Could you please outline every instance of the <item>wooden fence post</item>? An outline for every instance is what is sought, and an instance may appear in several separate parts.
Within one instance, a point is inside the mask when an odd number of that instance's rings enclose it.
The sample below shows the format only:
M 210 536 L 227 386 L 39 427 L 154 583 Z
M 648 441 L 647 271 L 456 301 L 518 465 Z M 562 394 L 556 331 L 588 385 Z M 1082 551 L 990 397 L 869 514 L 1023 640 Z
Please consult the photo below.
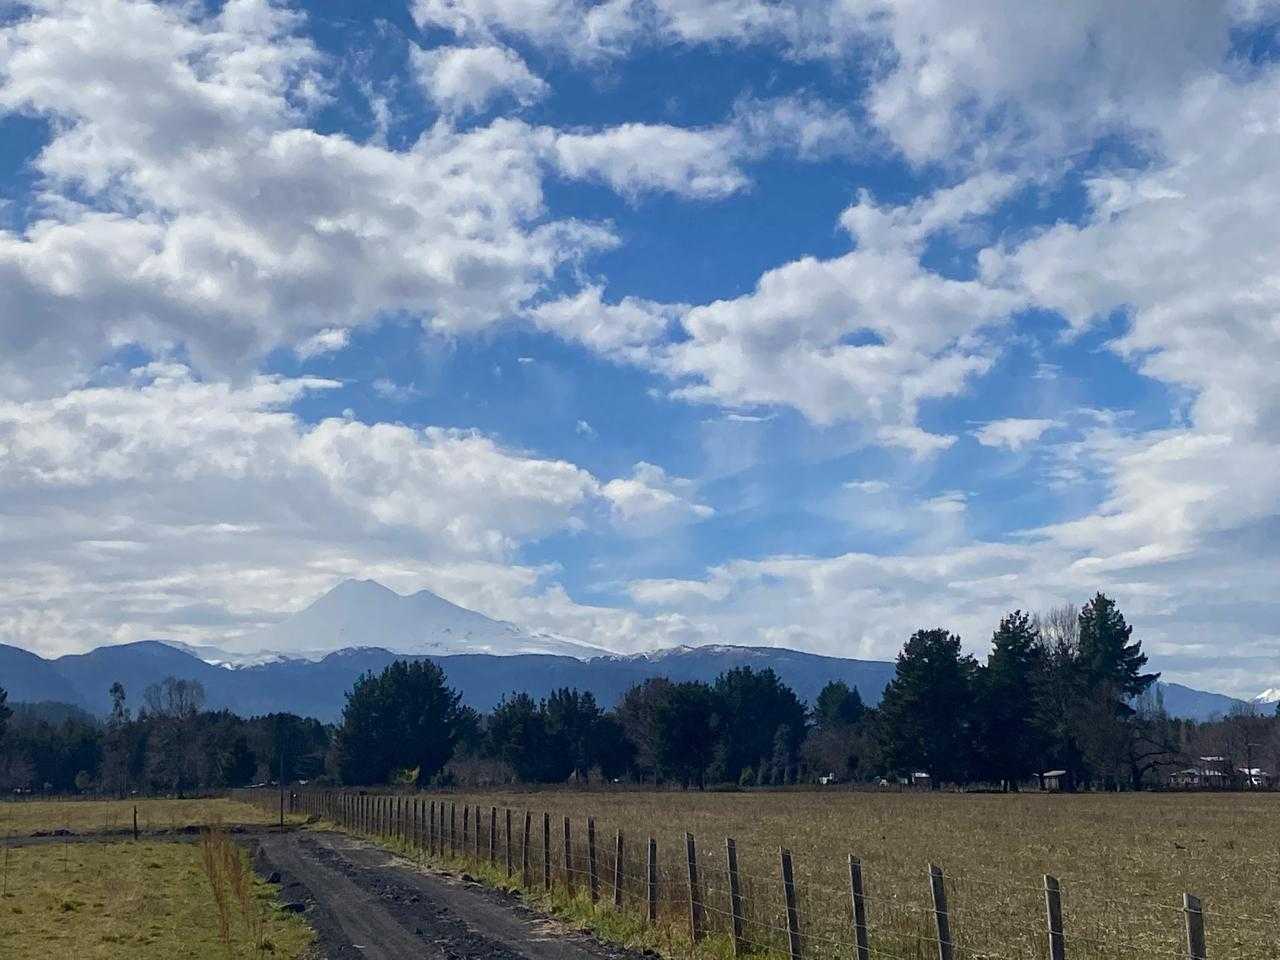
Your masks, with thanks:
M 521 874 L 523 887 L 527 888 L 531 887 L 530 858 L 530 847 L 531 811 L 525 810 L 521 843 Z
M 449 812 L 449 831 L 450 857 L 456 857 L 458 849 L 457 844 L 458 839 L 457 832 L 456 801 L 451 801 Z
M 431 856 L 435 856 L 436 852 L 436 800 L 431 800 L 429 805 L 428 842 L 428 851 Z
M 869 935 L 867 923 L 866 906 L 862 870 L 860 860 L 850 854 L 848 860 L 850 879 L 850 887 L 857 960 L 870 960 Z
M 1065 960 L 1065 946 L 1060 885 L 1057 878 L 1044 874 L 1044 884 L 1049 951 L 1049 960 Z
M 625 878 L 624 867 L 624 839 L 622 831 L 618 829 L 616 835 L 613 886 L 613 902 L 615 907 L 620 909 L 623 905 L 623 890 Z
M 1184 893 L 1183 900 L 1183 906 L 1186 923 L 1188 954 L 1189 960 L 1207 960 L 1204 919 L 1202 902 L 1200 898 L 1189 893 Z
M 935 918 L 939 960 L 954 960 L 954 953 L 952 944 L 944 876 L 941 867 L 930 863 L 929 870 L 930 886 Z
M 505 856 L 506 874 L 509 880 L 513 875 L 514 871 L 513 854 L 512 821 L 512 812 L 510 808 L 505 808 Z
M 697 942 L 702 938 L 703 930 L 703 911 L 698 876 L 695 840 L 691 833 L 686 832 L 685 839 L 689 898 L 690 926 L 692 941 Z
M 657 917 L 657 847 L 655 838 L 651 837 L 648 840 L 646 882 L 647 918 L 650 923 L 656 923 Z
M 475 824 L 474 843 L 474 860 L 478 865 L 481 860 L 481 847 L 480 843 L 481 837 L 481 809 L 478 803 L 475 808 Z
M 599 899 L 599 885 L 596 840 L 595 817 L 588 817 L 588 877 L 591 902 L 596 903 Z
M 470 808 L 470 804 L 464 804 L 463 816 L 462 839 L 462 847 L 464 859 L 467 854 L 467 850 L 469 839 L 469 830 Z
M 496 839 L 497 817 L 497 810 L 496 806 L 491 806 L 489 830 L 489 861 L 492 868 L 496 863 Z
M 783 847 L 780 851 L 782 880 L 788 932 L 789 960 L 801 960 L 802 948 L 791 851 Z
M 571 819 L 566 815 L 563 819 L 563 840 L 564 874 L 565 886 L 570 896 L 574 896 L 574 886 L 572 874 Z
M 733 949 L 735 958 L 745 956 L 747 949 L 745 938 L 745 920 L 741 893 L 739 872 L 735 839 L 726 837 L 726 855 L 732 926 Z
M 551 888 L 551 883 L 550 826 L 550 814 L 544 811 L 543 818 L 543 886 L 548 892 Z

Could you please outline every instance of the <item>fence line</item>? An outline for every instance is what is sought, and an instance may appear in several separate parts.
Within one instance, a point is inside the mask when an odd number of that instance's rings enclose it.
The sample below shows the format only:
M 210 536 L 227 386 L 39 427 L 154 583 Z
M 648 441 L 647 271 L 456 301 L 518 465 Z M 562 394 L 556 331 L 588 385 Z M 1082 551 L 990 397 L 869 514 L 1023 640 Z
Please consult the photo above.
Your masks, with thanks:
M 798 960 L 830 956 L 839 960 L 1093 960 L 1147 957 L 1210 960 L 1206 924 L 1236 920 L 1267 928 L 1257 936 L 1275 936 L 1277 921 L 1210 911 L 1198 896 L 1187 892 L 1179 905 L 1152 904 L 1167 921 L 1169 941 L 1136 943 L 1072 921 L 1065 885 L 1045 874 L 1040 885 L 1007 883 L 946 871 L 937 864 L 924 865 L 910 900 L 896 890 L 879 891 L 858 856 L 847 854 L 848 886 L 844 890 L 798 877 L 792 852 L 782 848 L 776 877 L 747 873 L 739 868 L 737 843 L 723 837 L 723 865 L 688 833 L 682 834 L 683 857 L 660 858 L 656 837 L 630 839 L 616 828 L 613 843 L 597 844 L 600 822 L 592 815 L 575 831 L 572 817 L 563 816 L 559 850 L 551 846 L 551 811 L 542 811 L 541 838 L 536 836 L 534 811 L 524 810 L 518 837 L 512 809 L 491 806 L 485 819 L 479 806 L 463 805 L 460 830 L 456 799 L 348 790 L 308 790 L 287 795 L 288 811 L 328 822 L 345 831 L 382 840 L 418 856 L 488 866 L 497 876 L 499 834 L 505 850 L 505 878 L 514 884 L 516 843 L 520 851 L 519 886 L 532 893 L 536 875 L 543 891 L 575 898 L 588 909 L 634 912 L 640 922 L 677 931 L 691 945 L 707 937 L 723 937 L 737 959 L 753 954 Z M 1026 895 L 1016 915 L 1001 915 L 995 923 L 971 905 L 989 902 L 996 893 Z M 280 798 L 276 790 L 238 791 L 245 800 L 273 811 Z M 1095 903 L 1119 903 L 1107 898 L 1089 897 Z M 1212 960 L 1232 960 L 1215 949 Z M 609 884 L 608 896 L 601 896 L 602 880 Z

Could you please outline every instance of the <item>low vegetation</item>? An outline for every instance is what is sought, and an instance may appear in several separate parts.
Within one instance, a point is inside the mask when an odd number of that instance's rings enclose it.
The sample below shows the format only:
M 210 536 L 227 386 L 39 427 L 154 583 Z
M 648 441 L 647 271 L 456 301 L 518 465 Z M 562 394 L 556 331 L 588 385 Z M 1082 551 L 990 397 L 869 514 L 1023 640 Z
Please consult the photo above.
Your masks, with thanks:
M 232 848 L 239 865 L 243 899 L 258 922 L 244 923 L 238 902 L 223 924 L 204 866 L 201 848 L 197 843 L 125 842 L 109 844 L 80 843 L 19 846 L 5 851 L 0 909 L 0 956 L 17 958 L 58 957 L 92 960 L 215 960 L 219 958 L 291 960 L 304 956 L 312 941 L 312 932 L 302 920 L 275 907 L 275 889 L 253 878 L 241 850 Z
M 156 831 L 180 832 L 215 824 L 267 825 L 278 822 L 278 814 L 262 807 L 223 798 L 186 800 L 170 799 L 147 799 L 116 801 L 90 800 L 47 801 L 43 800 L 20 800 L 0 802 L 0 840 L 13 836 L 28 837 L 38 833 L 66 831 L 76 834 L 131 831 L 133 826 L 133 811 L 137 809 L 139 830 L 148 833 Z
M 514 885 L 520 883 L 519 847 L 525 809 L 533 811 L 532 895 L 573 919 L 634 945 L 653 947 L 673 956 L 689 953 L 684 831 L 696 836 L 710 937 L 697 956 L 728 952 L 728 905 L 724 839 L 736 838 L 750 921 L 746 935 L 763 953 L 784 951 L 785 918 L 779 874 L 779 849 L 786 846 L 794 856 L 802 928 L 813 956 L 849 956 L 851 935 L 847 854 L 857 855 L 863 863 L 873 946 L 894 957 L 936 957 L 927 874 L 929 862 L 944 868 L 957 956 L 1000 959 L 1047 956 L 1042 878 L 1047 872 L 1061 879 L 1069 958 L 1089 960 L 1186 956 L 1181 894 L 1191 891 L 1204 899 L 1210 957 L 1255 960 L 1280 956 L 1280 936 L 1272 919 L 1280 885 L 1274 864 L 1280 833 L 1274 794 L 1085 795 L 814 791 L 732 793 L 539 791 L 420 796 L 456 804 L 460 831 L 464 806 L 481 807 L 481 863 L 457 864 L 499 885 L 506 885 L 504 811 L 512 808 L 516 849 Z M 624 832 L 627 899 L 632 911 L 622 916 L 586 900 L 586 817 L 595 817 L 603 901 L 610 899 L 615 830 Z M 637 913 L 643 894 L 644 841 L 652 834 L 658 841 L 662 906 L 659 925 L 649 927 Z M 557 892 L 548 899 L 541 891 L 541 812 L 552 813 L 552 862 Z M 563 891 L 562 816 L 572 819 L 576 898 Z M 499 810 L 498 869 L 487 867 L 489 809 Z

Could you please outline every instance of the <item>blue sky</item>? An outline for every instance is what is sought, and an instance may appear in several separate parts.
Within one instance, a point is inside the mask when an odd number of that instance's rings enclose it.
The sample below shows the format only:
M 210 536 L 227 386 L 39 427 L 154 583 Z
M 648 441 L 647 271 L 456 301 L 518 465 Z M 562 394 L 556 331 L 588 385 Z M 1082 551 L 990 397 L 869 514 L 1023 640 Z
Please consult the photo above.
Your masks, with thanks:
M 848 656 L 890 658 L 915 627 L 950 626 L 981 652 L 1000 614 L 1115 595 L 1167 678 L 1246 695 L 1280 683 L 1275 531 L 1280 506 L 1280 242 L 1278 8 L 1264 1 L 1198 5 L 837 0 L 406 0 L 373 4 L 47 0 L 0 5 L 0 494 L 0 641 L 51 654 L 153 636 L 224 645 L 302 606 L 344 577 L 371 577 L 403 592 L 425 587 L 487 614 L 625 652 L 683 643 L 768 643 Z

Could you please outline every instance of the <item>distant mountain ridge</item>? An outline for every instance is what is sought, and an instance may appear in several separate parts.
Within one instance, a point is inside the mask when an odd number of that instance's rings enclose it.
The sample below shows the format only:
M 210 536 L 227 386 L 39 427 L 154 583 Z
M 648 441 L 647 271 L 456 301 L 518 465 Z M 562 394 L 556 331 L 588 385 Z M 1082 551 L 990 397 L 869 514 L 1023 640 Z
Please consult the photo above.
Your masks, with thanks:
M 545 633 L 529 631 L 509 622 L 495 620 L 423 589 L 406 597 L 375 581 L 346 579 L 302 610 L 269 627 L 211 649 L 192 646 L 182 648 L 209 661 L 235 664 L 258 663 L 283 656 L 317 660 L 339 650 L 374 645 L 400 653 L 416 655 L 481 654 L 502 655 L 536 653 L 586 658 L 607 653 L 604 649 Z
M 170 676 L 199 680 L 206 690 L 208 707 L 249 715 L 288 711 L 329 721 L 338 719 L 348 690 L 362 673 L 380 671 L 397 658 L 429 658 L 440 665 L 468 704 L 479 710 L 490 710 L 505 695 L 519 690 L 540 698 L 565 685 L 592 692 L 604 707 L 612 706 L 631 685 L 653 677 L 707 681 L 734 667 L 772 668 L 805 701 L 812 702 L 826 682 L 837 679 L 857 688 L 868 705 L 878 703 L 895 670 L 893 662 L 836 658 L 782 648 L 722 645 L 672 648 L 626 656 L 549 634 L 532 632 L 459 606 L 425 590 L 405 597 L 372 580 L 345 580 L 299 612 L 270 627 L 214 648 L 157 640 L 101 647 L 89 652 L 47 660 L 16 647 L 0 645 L 0 682 L 13 702 L 64 702 L 103 716 L 109 708 L 108 688 L 115 680 L 123 683 L 135 710 L 146 686 Z M 1171 715 L 1202 720 L 1248 706 L 1241 700 L 1172 683 L 1160 684 L 1165 706 Z
M 287 658 L 236 668 L 215 665 L 161 641 L 142 641 L 47 660 L 14 647 L 0 645 L 0 685 L 8 689 L 11 702 L 58 701 L 104 716 L 110 707 L 108 688 L 113 681 L 122 681 L 136 710 L 146 686 L 169 676 L 199 680 L 205 688 L 209 708 L 225 708 L 247 716 L 285 710 L 331 722 L 339 719 L 347 690 L 362 673 L 380 671 L 403 655 L 377 647 L 347 648 L 314 660 Z M 709 681 L 733 667 L 772 668 L 804 701 L 812 702 L 828 680 L 841 680 L 859 690 L 867 704 L 877 704 L 896 669 L 891 662 L 828 657 L 782 648 L 716 646 L 674 648 L 641 655 L 608 655 L 586 659 L 546 654 L 454 654 L 426 657 L 440 665 L 468 705 L 488 711 L 506 695 L 519 690 L 539 698 L 564 685 L 590 691 L 604 707 L 612 706 L 631 685 L 653 677 Z M 1244 701 L 1171 683 L 1160 685 L 1166 709 L 1172 715 L 1202 721 L 1247 706 Z
M 116 679 L 123 683 L 135 709 L 146 686 L 170 675 L 200 681 L 206 690 L 208 706 L 250 715 L 289 711 L 329 721 L 339 718 L 347 691 L 361 674 L 380 671 L 403 654 L 372 647 L 344 649 L 314 660 L 288 658 L 236 668 L 214 665 L 162 641 L 142 641 L 49 660 L 0 644 L 0 681 L 14 701 L 59 699 L 102 716 L 109 708 L 108 688 Z M 657 657 L 609 655 L 584 659 L 546 654 L 453 654 L 425 657 L 439 664 L 467 704 L 488 711 L 506 695 L 519 690 L 540 698 L 565 685 L 592 692 L 603 706 L 612 706 L 632 684 L 661 675 L 674 680 L 709 680 L 737 666 L 772 667 L 803 699 L 812 701 L 825 683 L 836 678 L 858 688 L 867 702 L 876 704 L 895 670 L 892 663 L 833 658 L 784 649 L 722 646 L 711 648 L 674 648 Z M 48 697 L 49 690 L 61 691 L 61 696 Z

